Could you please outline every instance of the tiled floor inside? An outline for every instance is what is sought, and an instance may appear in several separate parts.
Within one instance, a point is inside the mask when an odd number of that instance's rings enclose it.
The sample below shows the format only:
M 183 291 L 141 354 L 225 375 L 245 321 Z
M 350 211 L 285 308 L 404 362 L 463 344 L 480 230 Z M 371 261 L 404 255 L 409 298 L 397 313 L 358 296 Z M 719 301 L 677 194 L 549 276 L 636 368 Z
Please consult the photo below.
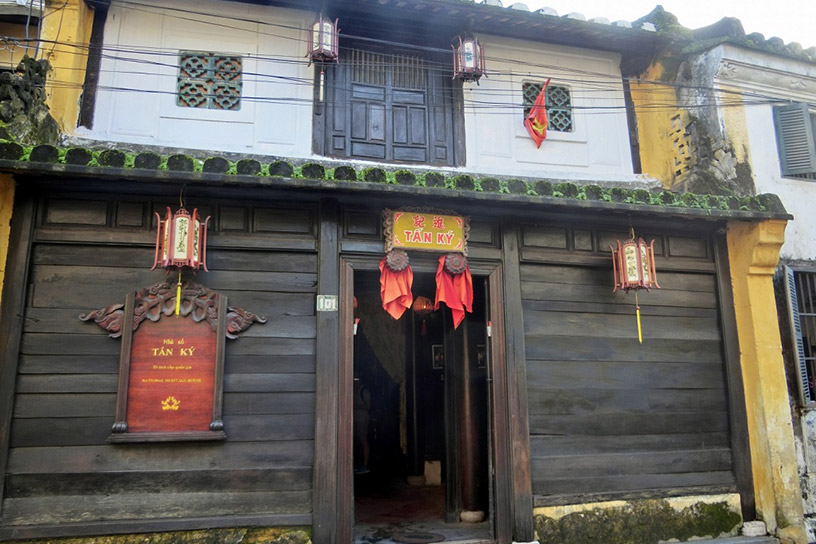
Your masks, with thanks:
M 384 481 L 374 476 L 360 475 L 355 478 L 355 544 L 387 544 L 398 543 L 405 537 L 415 536 L 404 540 L 408 542 L 450 542 L 479 544 L 492 542 L 488 523 L 470 524 L 460 523 L 452 524 L 444 522 L 445 503 L 444 486 L 411 486 L 399 479 Z M 423 539 L 422 535 L 427 535 L 429 539 Z

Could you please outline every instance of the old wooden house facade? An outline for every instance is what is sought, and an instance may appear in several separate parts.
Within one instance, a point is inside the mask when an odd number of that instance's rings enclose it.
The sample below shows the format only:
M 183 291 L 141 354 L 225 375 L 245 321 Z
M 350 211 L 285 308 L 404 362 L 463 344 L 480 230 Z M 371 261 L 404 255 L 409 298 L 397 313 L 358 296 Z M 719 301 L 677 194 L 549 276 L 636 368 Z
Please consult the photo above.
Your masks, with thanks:
M 114 2 L 72 2 L 65 31 L 52 29 L 50 100 L 79 105 L 71 114 L 55 115 L 69 138 L 59 147 L 0 142 L 4 195 L 14 197 L 0 321 L 0 466 L 3 470 L 0 539 L 14 539 L 243 527 L 308 527 L 314 543 L 348 543 L 367 525 L 385 522 L 427 523 L 411 513 L 429 512 L 463 539 L 493 542 L 579 542 L 570 522 L 577 516 L 614 543 L 614 517 L 652 521 L 643 540 L 719 536 L 757 518 L 785 542 L 805 543 L 771 280 L 788 215 L 773 195 L 745 197 L 669 193 L 640 172 L 627 77 L 644 69 L 663 42 L 652 25 L 593 20 L 485 3 L 444 0 L 337 0 L 305 10 L 302 2 Z M 171 313 L 178 297 L 184 314 L 214 290 L 247 322 L 216 328 L 222 367 L 215 375 L 216 435 L 121 436 L 120 416 L 133 401 L 124 378 L 147 299 Z M 473 286 L 473 311 L 455 328 L 449 310 L 412 306 L 396 321 L 381 304 L 381 265 L 389 227 L 386 209 L 468 219 L 467 258 Z M 180 202 L 209 220 L 207 263 L 176 296 L 175 277 L 154 269 L 158 221 Z M 634 233 L 653 243 L 659 288 L 627 294 L 614 288 L 610 247 Z M 457 37 L 478 36 L 485 48 L 487 74 L 477 84 L 452 78 L 451 45 Z M 340 25 L 339 63 L 307 64 L 308 29 L 320 10 Z M 409 250 L 414 299 L 435 297 L 443 252 Z M 546 92 L 551 129 L 538 149 L 524 129 L 523 120 L 540 92 Z M 79 50 L 87 53 L 82 71 L 71 70 Z M 403 513 L 394 518 L 378 509 L 387 502 Z M 635 304 L 642 314 L 643 343 L 639 343 Z

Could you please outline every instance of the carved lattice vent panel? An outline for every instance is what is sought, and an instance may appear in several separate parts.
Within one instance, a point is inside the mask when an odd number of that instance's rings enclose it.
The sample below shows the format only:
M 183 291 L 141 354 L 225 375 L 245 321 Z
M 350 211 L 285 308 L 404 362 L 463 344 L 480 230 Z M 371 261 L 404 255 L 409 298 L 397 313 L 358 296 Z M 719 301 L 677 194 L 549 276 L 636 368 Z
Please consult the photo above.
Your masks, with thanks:
M 675 178 L 681 178 L 688 173 L 693 165 L 693 138 L 691 133 L 688 129 L 685 116 L 680 113 L 677 113 L 671 117 L 670 124 L 670 139 L 672 147 L 672 168 Z
M 547 88 L 546 101 L 546 107 L 549 123 L 548 130 L 560 132 L 570 132 L 574 131 L 573 112 L 571 101 L 571 92 L 569 87 L 550 84 Z M 544 84 L 543 82 L 523 82 L 522 87 L 524 110 L 525 119 L 529 113 Z
M 177 106 L 188 107 L 225 110 L 239 110 L 240 106 L 242 83 L 242 57 L 226 56 L 203 52 L 181 52 L 179 59 L 179 70 L 177 86 Z

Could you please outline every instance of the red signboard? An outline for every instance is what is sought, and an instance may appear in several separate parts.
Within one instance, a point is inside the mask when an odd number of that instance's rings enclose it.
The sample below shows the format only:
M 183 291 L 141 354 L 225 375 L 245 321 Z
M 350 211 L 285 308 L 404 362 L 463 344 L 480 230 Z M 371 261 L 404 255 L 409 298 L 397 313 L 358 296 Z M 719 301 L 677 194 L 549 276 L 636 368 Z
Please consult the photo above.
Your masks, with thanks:
M 266 323 L 265 318 L 241 309 L 228 306 L 226 297 L 195 282 L 187 281 L 179 290 L 169 282 L 163 282 L 129 293 L 124 304 L 117 304 L 79 315 L 80 320 L 96 322 L 114 338 L 122 337 L 116 416 L 108 442 L 129 442 L 211 440 L 226 439 L 222 417 L 223 377 L 226 338 L 234 339 L 254 323 Z
M 143 323 L 133 334 L 130 361 L 129 386 L 127 396 L 127 428 L 130 433 L 148 432 L 209 431 L 213 415 L 213 398 L 216 362 L 216 333 L 206 321 L 196 322 L 189 318 L 174 315 L 163 317 L 160 321 Z

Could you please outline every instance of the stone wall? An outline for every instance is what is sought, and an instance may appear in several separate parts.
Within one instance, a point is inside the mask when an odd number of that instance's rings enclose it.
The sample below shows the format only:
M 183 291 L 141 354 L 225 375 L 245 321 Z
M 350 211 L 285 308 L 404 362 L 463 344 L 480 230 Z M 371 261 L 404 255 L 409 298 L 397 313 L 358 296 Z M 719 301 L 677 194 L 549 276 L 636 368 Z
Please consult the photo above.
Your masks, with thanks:
M 598 503 L 537 508 L 534 512 L 536 534 L 540 544 L 584 544 L 589 543 L 622 544 L 634 542 L 641 544 L 655 544 L 668 541 L 686 541 L 708 537 L 712 538 L 735 535 L 742 524 L 738 494 L 727 495 L 684 497 L 654 500 L 616 501 Z
M 165 532 L 155 533 L 72 538 L 60 538 L 40 540 L 22 541 L 17 544 L 311 544 L 310 529 L 300 528 L 227 528 L 205 530 Z

